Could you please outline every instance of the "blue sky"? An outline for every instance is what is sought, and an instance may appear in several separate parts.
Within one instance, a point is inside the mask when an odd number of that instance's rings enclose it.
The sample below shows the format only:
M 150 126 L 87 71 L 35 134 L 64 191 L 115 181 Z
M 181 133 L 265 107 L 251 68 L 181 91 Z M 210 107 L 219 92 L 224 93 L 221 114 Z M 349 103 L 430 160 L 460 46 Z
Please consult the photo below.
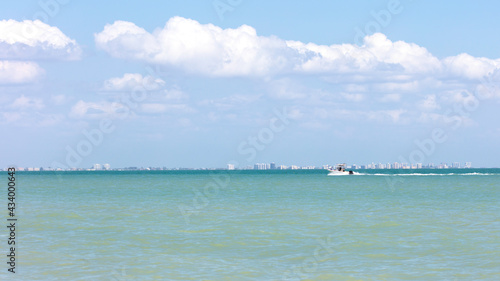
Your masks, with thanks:
M 260 162 L 276 162 L 281 164 L 318 165 L 342 162 L 361 164 L 375 162 L 473 162 L 473 166 L 500 166 L 500 128 L 498 124 L 500 100 L 500 38 L 497 34 L 499 3 L 462 1 L 285 1 L 222 0 L 218 1 L 90 1 L 42 0 L 1 3 L 0 17 L 0 128 L 2 132 L 0 166 L 88 167 L 95 163 L 108 163 L 112 166 L 222 167 L 231 162 L 241 167 Z

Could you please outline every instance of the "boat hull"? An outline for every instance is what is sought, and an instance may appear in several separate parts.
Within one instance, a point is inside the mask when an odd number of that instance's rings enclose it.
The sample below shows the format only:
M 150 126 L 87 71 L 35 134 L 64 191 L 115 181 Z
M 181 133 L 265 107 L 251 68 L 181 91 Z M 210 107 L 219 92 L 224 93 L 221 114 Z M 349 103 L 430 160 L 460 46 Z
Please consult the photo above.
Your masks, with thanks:
M 348 175 L 351 174 L 347 171 L 330 170 L 329 170 L 328 169 L 329 173 L 328 175 Z

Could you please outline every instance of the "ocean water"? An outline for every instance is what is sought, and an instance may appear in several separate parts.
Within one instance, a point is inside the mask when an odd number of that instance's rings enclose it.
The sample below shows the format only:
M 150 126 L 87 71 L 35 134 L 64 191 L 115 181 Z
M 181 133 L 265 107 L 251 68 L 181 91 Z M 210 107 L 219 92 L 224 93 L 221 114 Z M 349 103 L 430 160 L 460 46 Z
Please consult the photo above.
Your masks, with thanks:
M 326 171 L 141 171 L 77 172 L 17 172 L 17 262 L 15 275 L 7 272 L 6 254 L 0 268 L 0 280 L 500 280 L 500 169 L 441 170 L 366 170 L 351 176 L 328 176 Z M 0 234 L 0 251 L 7 253 L 7 231 L 4 226 Z M 0 198 L 6 224 L 7 193 Z M 4 180 L 6 186 L 6 173 L 1 173 Z

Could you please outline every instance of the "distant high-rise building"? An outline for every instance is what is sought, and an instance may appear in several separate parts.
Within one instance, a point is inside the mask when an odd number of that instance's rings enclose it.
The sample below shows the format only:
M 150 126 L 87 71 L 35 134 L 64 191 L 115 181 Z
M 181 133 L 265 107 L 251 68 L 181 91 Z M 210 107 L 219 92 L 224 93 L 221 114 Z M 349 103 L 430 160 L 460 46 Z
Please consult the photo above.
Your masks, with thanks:
M 455 162 L 452 164 L 452 168 L 460 168 L 460 163 L 459 162 Z
M 271 164 L 270 162 L 270 169 L 274 170 L 275 168 L 276 170 L 276 165 L 273 161 Z
M 103 166 L 104 170 L 110 170 L 110 164 L 104 164 Z
M 396 162 L 394 162 L 393 165 L 393 167 L 391 168 L 396 169 L 400 169 L 401 167 L 400 163 Z
M 227 170 L 234 170 L 235 169 L 235 165 L 233 164 L 227 164 Z
M 438 165 L 437 168 L 440 169 L 447 169 L 448 167 L 448 165 L 446 163 L 442 163 Z
M 471 162 L 466 162 L 464 168 L 471 168 L 472 166 Z
M 102 169 L 102 165 L 100 164 L 94 164 L 93 167 L 94 170 L 101 170 Z
M 267 169 L 267 165 L 264 163 L 257 163 L 254 165 L 254 169 L 257 170 L 265 170 Z

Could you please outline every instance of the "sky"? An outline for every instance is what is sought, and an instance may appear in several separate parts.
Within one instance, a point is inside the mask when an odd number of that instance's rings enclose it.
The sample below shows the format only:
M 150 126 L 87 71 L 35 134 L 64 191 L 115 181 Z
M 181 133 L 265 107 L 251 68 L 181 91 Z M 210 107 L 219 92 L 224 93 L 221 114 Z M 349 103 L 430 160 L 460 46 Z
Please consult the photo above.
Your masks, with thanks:
M 356 164 L 405 162 L 410 163 L 472 162 L 474 167 L 500 167 L 500 39 L 498 33 L 500 1 L 427 1 L 395 0 L 373 1 L 253 1 L 244 0 L 110 1 L 42 0 L 38 1 L 3 1 L 0 15 L 0 166 L 86 168 L 96 163 L 108 163 L 113 167 L 225 167 L 229 162 L 243 167 L 263 162 L 290 165 Z

